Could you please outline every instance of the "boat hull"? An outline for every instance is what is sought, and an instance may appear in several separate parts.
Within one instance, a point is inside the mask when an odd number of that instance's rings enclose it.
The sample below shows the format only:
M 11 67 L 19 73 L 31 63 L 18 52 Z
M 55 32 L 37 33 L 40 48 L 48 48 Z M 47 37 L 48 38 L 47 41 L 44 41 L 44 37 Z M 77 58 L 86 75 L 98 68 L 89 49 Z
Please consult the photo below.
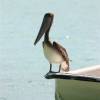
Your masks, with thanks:
M 96 82 L 81 81 L 75 80 L 68 80 L 60 79 L 56 79 L 56 83 L 55 81 L 56 87 L 55 96 L 55 100 L 100 100 L 100 83 Z

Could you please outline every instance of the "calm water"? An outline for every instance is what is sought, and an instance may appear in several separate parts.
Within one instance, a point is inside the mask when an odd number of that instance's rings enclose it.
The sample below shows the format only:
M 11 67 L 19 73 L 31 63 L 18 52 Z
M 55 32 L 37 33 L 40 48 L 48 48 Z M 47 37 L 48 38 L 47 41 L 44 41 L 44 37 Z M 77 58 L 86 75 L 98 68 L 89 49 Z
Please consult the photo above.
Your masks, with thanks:
M 59 42 L 68 50 L 69 56 L 72 61 L 70 65 L 71 69 L 75 69 L 93 65 L 100 64 L 100 24 L 100 1 L 98 0 L 82 0 L 84 1 L 76 0 L 62 0 L 64 1 L 58 0 L 42 0 L 44 1 L 38 0 L 0 0 L 0 100 L 54 100 L 54 93 L 55 91 L 54 80 L 45 80 L 44 75 L 48 72 L 49 68 L 49 64 L 48 63 L 44 57 L 42 50 L 41 41 L 35 48 L 33 44 L 39 29 L 43 17 L 46 12 L 50 12 L 54 13 L 55 17 L 53 26 L 50 32 L 50 36 L 52 40 L 55 40 Z

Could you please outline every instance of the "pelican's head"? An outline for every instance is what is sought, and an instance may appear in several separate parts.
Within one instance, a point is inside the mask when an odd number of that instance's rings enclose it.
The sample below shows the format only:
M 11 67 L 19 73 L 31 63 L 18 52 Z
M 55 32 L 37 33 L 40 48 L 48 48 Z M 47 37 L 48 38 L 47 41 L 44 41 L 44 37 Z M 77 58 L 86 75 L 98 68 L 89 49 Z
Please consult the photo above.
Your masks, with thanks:
M 50 28 L 52 24 L 54 15 L 51 13 L 46 13 L 44 16 L 42 24 L 36 39 L 34 43 L 35 46 L 39 40 L 40 40 L 44 33 L 46 33 Z

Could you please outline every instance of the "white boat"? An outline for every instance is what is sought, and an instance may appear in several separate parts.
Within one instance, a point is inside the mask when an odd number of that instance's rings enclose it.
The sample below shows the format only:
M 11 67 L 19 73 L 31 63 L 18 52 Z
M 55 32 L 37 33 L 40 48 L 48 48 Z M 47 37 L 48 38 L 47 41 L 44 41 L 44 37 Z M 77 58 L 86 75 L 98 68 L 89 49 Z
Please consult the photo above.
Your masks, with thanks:
M 67 72 L 68 73 L 48 73 L 46 76 L 46 78 L 51 79 L 55 79 L 56 82 L 55 83 L 56 87 L 55 92 L 55 100 L 100 100 L 100 65 L 96 65 L 96 66 L 87 67 L 86 69 L 86 67 L 81 69 L 76 70 Z

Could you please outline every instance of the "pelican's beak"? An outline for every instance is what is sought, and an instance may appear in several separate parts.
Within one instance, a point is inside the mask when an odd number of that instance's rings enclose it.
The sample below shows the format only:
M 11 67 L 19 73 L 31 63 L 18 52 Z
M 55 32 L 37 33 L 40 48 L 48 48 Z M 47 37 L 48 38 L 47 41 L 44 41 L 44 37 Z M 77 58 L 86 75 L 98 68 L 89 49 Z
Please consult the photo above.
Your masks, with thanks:
M 40 40 L 44 33 L 46 33 L 50 27 L 52 23 L 53 19 L 53 14 L 49 13 L 45 14 L 42 24 L 36 39 L 34 43 L 35 46 L 39 40 Z

